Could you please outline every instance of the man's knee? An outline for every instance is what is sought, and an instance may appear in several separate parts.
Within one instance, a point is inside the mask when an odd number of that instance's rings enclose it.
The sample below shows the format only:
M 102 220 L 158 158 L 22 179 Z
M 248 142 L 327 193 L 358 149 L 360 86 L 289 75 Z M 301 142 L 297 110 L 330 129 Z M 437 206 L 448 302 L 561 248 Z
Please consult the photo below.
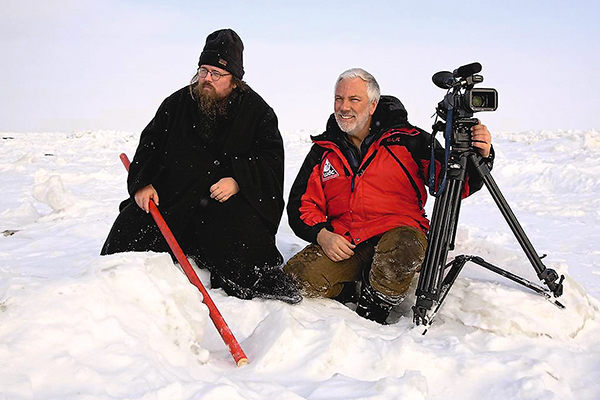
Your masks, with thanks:
M 326 271 L 328 258 L 324 254 L 319 245 L 310 244 L 287 261 L 283 269 L 297 285 L 303 295 L 311 297 L 325 297 L 330 290 L 330 284 L 321 272 Z
M 369 278 L 372 285 L 377 291 L 389 296 L 403 296 L 409 288 L 413 277 L 423 261 L 427 244 L 426 238 L 422 231 L 411 227 L 400 227 L 389 231 L 384 234 L 375 248 L 375 253 Z
M 332 298 L 338 296 L 342 290 L 344 282 L 351 282 L 359 279 L 360 271 L 359 258 L 353 258 L 339 262 L 335 262 L 329 259 L 319 245 L 311 244 L 292 257 L 283 267 L 284 270 L 296 284 L 299 288 L 303 295 L 310 297 L 317 297 Z

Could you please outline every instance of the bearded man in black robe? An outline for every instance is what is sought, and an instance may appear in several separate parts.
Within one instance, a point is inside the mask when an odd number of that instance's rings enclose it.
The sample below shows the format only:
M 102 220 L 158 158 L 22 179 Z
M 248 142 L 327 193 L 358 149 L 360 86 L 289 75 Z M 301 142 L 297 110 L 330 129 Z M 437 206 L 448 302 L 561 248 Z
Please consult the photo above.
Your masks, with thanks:
M 256 297 L 277 299 L 292 303 L 300 302 L 301 297 L 281 269 L 283 259 L 275 244 L 275 237 L 283 211 L 284 150 L 276 116 L 272 108 L 243 81 L 243 42 L 232 29 L 223 29 L 209 35 L 198 63 L 199 69 L 189 85 L 179 90 L 164 100 L 153 119 L 141 134 L 140 142 L 130 166 L 127 182 L 130 197 L 121 204 L 119 214 L 101 251 L 103 255 L 129 251 L 171 252 L 149 213 L 149 202 L 154 201 L 185 253 L 200 266 L 211 270 L 211 287 L 222 287 L 228 294 L 244 299 Z

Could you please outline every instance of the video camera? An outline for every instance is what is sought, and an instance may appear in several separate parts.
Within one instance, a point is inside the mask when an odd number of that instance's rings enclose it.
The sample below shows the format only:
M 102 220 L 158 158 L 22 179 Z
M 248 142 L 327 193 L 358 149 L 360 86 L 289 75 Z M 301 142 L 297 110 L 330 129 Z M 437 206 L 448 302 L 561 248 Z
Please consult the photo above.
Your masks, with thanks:
M 483 76 L 478 74 L 482 68 L 481 63 L 472 63 L 460 67 L 453 72 L 441 71 L 433 75 L 432 79 L 435 85 L 443 89 L 450 89 L 436 109 L 437 115 L 446 122 L 445 136 L 454 150 L 461 151 L 469 150 L 471 146 L 470 128 L 477 123 L 477 118 L 472 118 L 474 113 L 482 111 L 496 111 L 498 96 L 496 89 L 491 88 L 473 88 L 477 84 L 483 82 Z M 434 130 L 442 131 L 444 122 L 440 122 L 438 127 L 434 126 Z

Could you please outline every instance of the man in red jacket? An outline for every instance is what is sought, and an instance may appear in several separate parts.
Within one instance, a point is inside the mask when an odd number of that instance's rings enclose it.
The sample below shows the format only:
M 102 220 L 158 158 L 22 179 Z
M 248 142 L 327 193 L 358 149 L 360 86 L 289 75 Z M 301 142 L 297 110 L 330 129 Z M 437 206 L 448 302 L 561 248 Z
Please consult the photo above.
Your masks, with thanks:
M 425 185 L 431 157 L 431 135 L 409 124 L 406 111 L 399 100 L 391 96 L 381 96 L 379 86 L 374 77 L 363 69 L 351 69 L 340 74 L 335 89 L 334 114 L 330 117 L 324 133 L 312 138 L 314 143 L 301 168 L 291 190 L 287 209 L 290 226 L 299 237 L 311 243 L 287 262 L 284 269 L 298 285 L 305 296 L 315 297 L 338 298 L 348 291 L 356 291 L 356 282 L 362 282 L 357 308 L 357 314 L 384 324 L 393 306 L 401 302 L 409 288 L 412 279 L 423 260 L 427 243 L 426 235 L 430 225 L 424 210 L 427 195 Z M 491 148 L 491 135 L 484 125 L 478 124 L 471 129 L 473 146 L 491 167 L 493 155 Z M 469 172 L 463 197 L 481 188 L 482 183 L 477 174 Z M 436 160 L 443 160 L 443 148 L 436 142 Z

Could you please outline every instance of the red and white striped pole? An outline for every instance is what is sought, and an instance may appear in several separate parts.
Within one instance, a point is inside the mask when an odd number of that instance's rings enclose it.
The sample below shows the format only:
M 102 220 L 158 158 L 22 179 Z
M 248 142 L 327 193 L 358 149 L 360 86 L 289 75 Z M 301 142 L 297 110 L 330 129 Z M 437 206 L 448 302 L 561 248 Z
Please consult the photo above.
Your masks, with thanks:
M 158 209 L 155 203 L 151 199 L 149 206 L 150 212 L 160 230 L 180 265 L 191 283 L 198 288 L 202 295 L 204 304 L 208 307 L 210 317 L 222 338 L 230 350 L 230 352 L 238 367 L 248 364 L 248 359 L 219 311 L 182 250 Z M 130 162 L 126 154 L 122 153 L 120 158 L 127 171 L 129 171 Z

